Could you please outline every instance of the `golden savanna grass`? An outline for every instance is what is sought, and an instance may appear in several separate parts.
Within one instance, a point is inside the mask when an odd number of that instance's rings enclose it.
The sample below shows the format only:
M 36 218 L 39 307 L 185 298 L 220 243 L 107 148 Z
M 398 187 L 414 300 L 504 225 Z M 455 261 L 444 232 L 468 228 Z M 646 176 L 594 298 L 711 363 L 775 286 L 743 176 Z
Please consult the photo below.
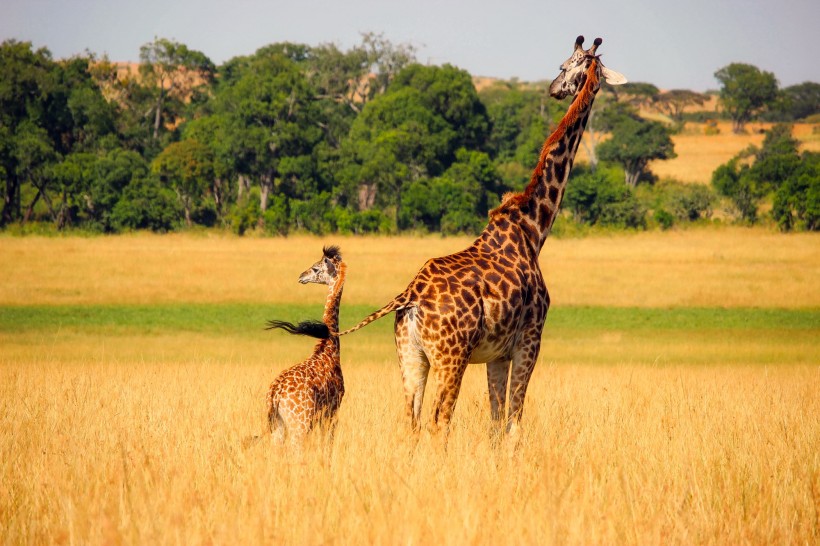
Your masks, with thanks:
M 9 544 L 813 544 L 820 542 L 820 379 L 817 329 L 683 331 L 568 328 L 548 321 L 542 353 L 530 386 L 518 449 L 490 434 L 484 366 L 471 366 L 466 374 L 446 450 L 424 432 L 417 440 L 408 434 L 389 318 L 343 339 L 343 362 L 347 391 L 332 446 L 315 437 L 300 455 L 283 453 L 264 441 L 245 451 L 242 440 L 263 430 L 265 389 L 277 372 L 307 355 L 311 341 L 263 332 L 151 331 L 74 326 L 0 332 L 0 541 Z M 83 238 L 0 237 L 0 311 L 27 306 L 228 303 L 314 304 L 323 301 L 323 291 L 296 285 L 297 274 L 314 261 L 323 243 L 339 243 L 350 266 L 343 304 L 377 307 L 402 288 L 427 257 L 462 249 L 468 240 L 434 237 L 245 239 L 226 236 L 135 236 Z M 541 258 L 555 306 L 656 307 L 761 307 L 817 310 L 820 261 L 817 236 L 774 234 L 759 230 L 724 229 L 548 241 Z
M 323 244 L 340 244 L 350 272 L 344 291 L 344 304 L 381 306 L 404 288 L 426 259 L 462 250 L 473 240 L 468 237 L 370 237 L 332 236 L 322 239 L 306 236 L 259 239 L 210 234 L 201 236 L 140 234 L 114 237 L 66 238 L 42 237 L 0 237 L 3 260 L 0 264 L 0 305 L 125 304 L 192 302 L 322 303 L 313 291 L 298 288 L 295 282 L 300 272 L 313 263 Z M 726 228 L 567 239 L 549 239 L 540 255 L 542 268 L 554 306 L 737 307 L 820 308 L 820 245 L 816 234 L 800 233 L 786 235 L 757 229 Z

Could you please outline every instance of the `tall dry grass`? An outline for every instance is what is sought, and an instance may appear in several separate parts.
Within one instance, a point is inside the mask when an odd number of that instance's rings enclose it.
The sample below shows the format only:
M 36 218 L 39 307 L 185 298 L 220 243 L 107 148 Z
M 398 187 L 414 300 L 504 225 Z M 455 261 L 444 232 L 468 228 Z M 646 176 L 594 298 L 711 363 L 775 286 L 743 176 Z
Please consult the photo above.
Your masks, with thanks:
M 467 237 L 363 237 L 339 236 L 253 239 L 224 235 L 140 235 L 82 238 L 0 236 L 0 305 L 196 302 L 257 302 L 300 303 L 312 297 L 312 292 L 294 289 L 295 279 L 315 258 L 324 243 L 340 244 L 351 273 L 345 287 L 345 303 L 378 307 L 401 291 L 428 258 L 459 251 L 473 241 Z M 543 249 L 540 262 L 554 305 L 585 305 L 662 307 L 694 306 L 808 308 L 820 307 L 820 245 L 816 234 L 802 233 L 785 235 L 758 229 L 728 228 L 661 233 L 655 232 L 573 239 L 549 239 Z
M 272 373 L 266 366 L 210 362 L 205 354 L 192 361 L 61 364 L 59 360 L 0 363 L 0 396 L 7 402 L 0 418 L 0 535 L 4 544 L 770 544 L 816 544 L 820 539 L 820 422 L 820 375 L 816 366 L 754 367 L 538 366 L 531 385 L 520 446 L 514 453 L 490 436 L 484 377 L 477 366 L 468 372 L 446 451 L 422 433 L 417 445 L 406 430 L 396 369 L 379 362 L 361 363 L 346 370 L 347 390 L 333 447 L 310 443 L 300 455 L 281 453 L 265 441 L 245 451 L 240 447 L 244 436 L 261 431 L 263 390 Z

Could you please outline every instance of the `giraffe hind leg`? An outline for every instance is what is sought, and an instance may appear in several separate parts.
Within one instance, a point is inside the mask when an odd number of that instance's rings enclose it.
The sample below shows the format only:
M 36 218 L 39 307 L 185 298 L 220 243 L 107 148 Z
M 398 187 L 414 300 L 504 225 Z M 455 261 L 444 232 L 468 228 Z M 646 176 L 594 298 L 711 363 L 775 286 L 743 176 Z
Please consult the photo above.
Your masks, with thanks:
M 284 445 L 287 434 L 287 429 L 284 421 L 278 411 L 270 413 L 269 418 L 269 423 L 272 440 L 274 444 L 279 446 Z
M 433 415 L 432 432 L 437 433 L 443 429 L 445 436 L 449 431 L 449 424 L 453 414 L 463 378 L 467 365 L 466 359 L 461 359 L 461 361 L 448 363 L 440 367 L 436 367 L 437 392 Z
M 421 348 L 413 342 L 413 336 L 411 332 L 415 315 L 413 310 L 397 313 L 395 328 L 395 336 L 399 363 L 401 371 L 406 403 L 406 412 L 414 431 L 418 432 L 420 428 L 420 421 L 424 395 L 430 368 L 429 360 Z

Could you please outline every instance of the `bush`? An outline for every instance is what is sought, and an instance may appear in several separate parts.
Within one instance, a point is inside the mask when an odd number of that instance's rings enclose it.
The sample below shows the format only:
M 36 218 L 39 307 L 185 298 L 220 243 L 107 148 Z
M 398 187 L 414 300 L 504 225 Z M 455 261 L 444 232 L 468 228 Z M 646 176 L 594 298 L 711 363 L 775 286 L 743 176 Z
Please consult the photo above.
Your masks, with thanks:
M 269 198 L 268 206 L 263 215 L 265 233 L 279 235 L 287 235 L 290 227 L 289 216 L 289 203 L 287 197 L 283 195 L 275 195 Z
M 625 183 L 618 169 L 606 169 L 600 168 L 593 172 L 578 165 L 573 172 L 565 193 L 563 206 L 570 210 L 577 221 L 585 224 L 630 228 L 642 228 L 646 226 L 646 212 L 631 190 Z
M 655 221 L 660 225 L 661 229 L 666 230 L 670 229 L 674 225 L 675 221 L 675 217 L 671 213 L 661 208 L 655 211 L 654 216 Z
M 739 162 L 739 158 L 734 158 L 727 163 L 718 167 L 712 175 L 712 185 L 718 193 L 730 199 L 742 221 L 753 224 L 757 221 L 758 203 L 764 192 L 751 174 L 748 166 Z
M 345 234 L 390 233 L 392 225 L 392 220 L 382 211 L 374 209 L 358 212 L 345 208 L 338 207 L 333 210 L 333 219 L 338 232 Z
M 715 200 L 715 195 L 707 186 L 699 185 L 684 185 L 682 184 L 671 191 L 667 201 L 676 218 L 682 221 L 694 221 L 704 218 L 710 218 L 712 214 L 712 207 Z
M 182 222 L 183 212 L 181 206 L 174 192 L 162 186 L 157 179 L 150 177 L 134 178 L 125 188 L 122 196 L 114 206 L 110 218 L 112 229 L 116 231 L 139 229 L 148 229 L 159 232 L 166 232 L 172 230 Z
M 307 200 L 290 200 L 289 204 L 290 208 L 290 223 L 298 229 L 307 231 L 316 234 L 321 234 L 332 231 L 332 221 L 333 217 L 331 203 L 331 196 L 327 191 L 313 196 Z
M 213 197 L 207 197 L 197 204 L 192 213 L 192 221 L 197 224 L 208 227 L 212 227 L 216 225 L 218 220 L 218 212 L 216 203 Z
M 258 225 L 261 215 L 261 209 L 260 205 L 261 193 L 258 187 L 252 187 L 242 201 L 236 205 L 231 215 L 231 227 L 234 232 L 241 236 L 248 230 Z
M 820 230 L 820 153 L 804 152 L 799 167 L 790 177 L 781 183 L 774 196 L 773 202 L 772 215 L 781 230 L 786 231 L 797 229 L 809 231 L 815 231 Z

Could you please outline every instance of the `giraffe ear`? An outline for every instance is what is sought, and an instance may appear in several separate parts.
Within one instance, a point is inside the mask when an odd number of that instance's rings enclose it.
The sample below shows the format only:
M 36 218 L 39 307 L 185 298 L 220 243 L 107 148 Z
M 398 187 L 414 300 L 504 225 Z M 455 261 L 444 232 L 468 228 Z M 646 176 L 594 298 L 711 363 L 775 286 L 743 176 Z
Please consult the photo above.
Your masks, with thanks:
M 625 76 L 620 73 L 602 66 L 602 73 L 607 83 L 611 85 L 621 85 L 627 83 Z

